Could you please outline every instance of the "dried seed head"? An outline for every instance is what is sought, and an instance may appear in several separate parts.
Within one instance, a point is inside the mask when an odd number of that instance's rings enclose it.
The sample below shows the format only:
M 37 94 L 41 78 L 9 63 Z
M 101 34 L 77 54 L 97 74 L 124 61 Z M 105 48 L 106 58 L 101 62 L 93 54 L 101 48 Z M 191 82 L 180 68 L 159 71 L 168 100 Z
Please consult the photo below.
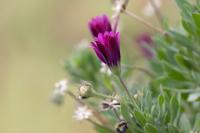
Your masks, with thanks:
M 126 133 L 128 128 L 128 122 L 124 120 L 121 120 L 117 123 L 116 128 L 116 133 Z
M 110 100 L 103 101 L 101 105 L 103 111 L 112 110 L 116 109 L 120 107 L 120 102 L 118 100 L 114 99 L 110 99 Z

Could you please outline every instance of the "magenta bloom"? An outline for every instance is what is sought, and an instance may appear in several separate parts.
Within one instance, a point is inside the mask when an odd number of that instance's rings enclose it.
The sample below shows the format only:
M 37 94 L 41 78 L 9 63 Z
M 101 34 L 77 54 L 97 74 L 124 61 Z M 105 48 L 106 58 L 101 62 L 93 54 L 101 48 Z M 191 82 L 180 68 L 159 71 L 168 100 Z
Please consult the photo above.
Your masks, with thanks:
M 120 41 L 119 32 L 114 32 L 110 31 L 112 32 L 105 32 L 104 34 L 100 33 L 91 44 L 91 46 L 95 52 L 97 56 L 102 62 L 106 64 L 111 68 L 116 67 L 120 65 Z
M 88 25 L 91 32 L 94 37 L 97 37 L 99 33 L 103 33 L 107 31 L 109 32 L 112 31 L 111 24 L 107 16 L 105 15 L 101 15 L 103 16 L 98 16 L 94 18 L 92 18 Z
M 142 34 L 136 39 L 138 40 L 136 40 L 139 45 L 139 49 L 140 48 L 142 53 L 146 58 L 151 59 L 155 56 L 153 55 L 152 51 L 147 47 L 154 47 L 153 41 L 150 35 L 146 33 Z

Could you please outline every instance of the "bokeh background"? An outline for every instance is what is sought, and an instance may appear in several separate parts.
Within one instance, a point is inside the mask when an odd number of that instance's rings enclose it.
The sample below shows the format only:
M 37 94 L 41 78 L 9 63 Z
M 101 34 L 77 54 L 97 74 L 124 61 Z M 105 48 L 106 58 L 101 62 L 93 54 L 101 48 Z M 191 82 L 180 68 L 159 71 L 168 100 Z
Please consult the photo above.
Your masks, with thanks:
M 70 98 L 66 98 L 66 104 L 62 107 L 57 107 L 50 103 L 49 97 L 50 97 L 54 86 L 54 82 L 67 76 L 62 67 L 63 63 L 76 48 L 78 43 L 85 38 L 91 39 L 87 27 L 87 22 L 91 17 L 105 13 L 111 16 L 112 12 L 111 8 L 111 4 L 109 0 L 0 0 L 0 133 L 65 133 L 69 132 L 74 133 L 95 133 L 88 122 L 78 122 L 73 119 L 74 102 Z M 122 32 L 126 37 L 130 39 L 129 44 L 123 44 L 132 47 L 131 51 L 135 51 L 133 44 L 133 39 L 137 34 L 148 31 L 151 32 L 148 28 L 125 16 L 122 16 Z M 161 9 L 162 13 L 168 17 L 169 21 L 172 25 L 176 24 L 177 16 L 177 10 L 173 0 L 164 0 Z M 149 0 L 130 0 L 130 4 L 128 5 L 128 9 L 143 17 L 142 10 L 147 2 Z M 146 18 L 145 19 L 157 26 L 159 26 L 156 17 Z

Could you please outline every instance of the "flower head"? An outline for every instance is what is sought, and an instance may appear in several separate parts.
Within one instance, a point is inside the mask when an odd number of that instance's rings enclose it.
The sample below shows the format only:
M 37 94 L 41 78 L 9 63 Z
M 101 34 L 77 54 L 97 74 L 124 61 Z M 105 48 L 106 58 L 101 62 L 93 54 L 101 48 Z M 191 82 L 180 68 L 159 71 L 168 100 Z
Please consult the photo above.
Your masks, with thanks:
M 154 55 L 153 54 L 151 50 L 150 51 L 148 47 L 154 47 L 153 41 L 150 35 L 145 33 L 140 35 L 139 35 L 137 39 L 136 38 L 136 42 L 139 44 L 139 47 L 142 53 L 146 58 L 151 59 L 152 59 Z
M 83 107 L 78 107 L 76 111 L 75 112 L 74 118 L 75 118 L 80 121 L 82 120 L 89 119 L 92 115 L 92 111 L 85 106 L 81 106 Z
M 121 120 L 117 123 L 116 128 L 116 133 L 126 133 L 128 128 L 128 122 L 124 120 Z
M 106 15 L 101 15 L 103 16 L 99 16 L 92 18 L 88 25 L 91 32 L 94 37 L 97 37 L 99 33 L 103 33 L 107 31 L 108 32 L 112 31 L 111 25 L 110 21 Z
M 110 31 L 112 32 L 105 32 L 104 34 L 100 33 L 96 39 L 95 37 L 95 41 L 93 41 L 91 46 L 95 52 L 100 61 L 101 61 L 105 64 L 110 68 L 112 68 L 116 67 L 120 65 L 120 41 L 119 32 L 114 32 Z
M 101 105 L 103 110 L 105 111 L 108 110 L 114 110 L 120 107 L 120 102 L 119 101 L 115 99 L 110 99 L 112 100 L 103 101 Z
M 52 100 L 55 104 L 59 105 L 63 103 L 65 94 L 68 88 L 67 80 L 61 80 L 57 82 L 56 82 L 54 86 L 55 86 L 55 88 L 53 92 L 52 99 Z

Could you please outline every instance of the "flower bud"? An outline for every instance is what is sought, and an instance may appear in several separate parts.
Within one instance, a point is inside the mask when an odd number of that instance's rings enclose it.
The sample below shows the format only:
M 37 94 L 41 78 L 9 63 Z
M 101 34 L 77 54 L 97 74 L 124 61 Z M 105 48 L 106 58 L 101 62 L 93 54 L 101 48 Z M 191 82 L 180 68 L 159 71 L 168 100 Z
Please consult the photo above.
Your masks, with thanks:
M 94 37 L 98 37 L 98 34 L 101 33 L 105 33 L 106 31 L 108 32 L 112 31 L 111 23 L 109 19 L 106 15 L 103 15 L 99 16 L 92 18 L 90 22 L 88 24 L 89 28 L 91 32 Z
M 83 82 L 82 82 L 79 88 L 79 98 L 81 99 L 85 99 L 90 97 L 93 96 L 93 88 L 91 83 L 85 81 Z

